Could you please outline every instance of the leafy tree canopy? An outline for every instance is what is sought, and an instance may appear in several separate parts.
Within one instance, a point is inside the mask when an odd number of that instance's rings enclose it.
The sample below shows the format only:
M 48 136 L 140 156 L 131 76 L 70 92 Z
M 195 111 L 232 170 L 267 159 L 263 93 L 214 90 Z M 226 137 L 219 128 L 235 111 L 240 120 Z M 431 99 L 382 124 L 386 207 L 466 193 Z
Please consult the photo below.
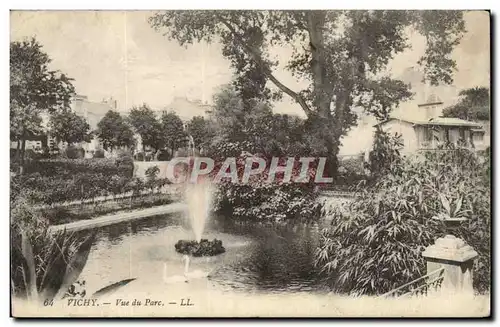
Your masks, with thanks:
M 120 147 L 131 147 L 135 145 L 134 134 L 131 127 L 127 122 L 118 112 L 110 110 L 106 114 L 101 120 L 98 124 L 97 135 L 99 139 L 102 143 L 105 149 L 112 149 Z
M 161 118 L 161 122 L 162 132 L 165 138 L 167 144 L 173 152 L 179 148 L 185 140 L 186 134 L 184 130 L 184 126 L 183 122 L 179 116 L 175 112 L 171 111 L 164 111 Z
M 458 103 L 445 109 L 443 112 L 443 117 L 453 117 L 468 120 L 490 120 L 490 99 L 489 88 L 485 87 L 477 87 L 463 90 L 459 94 L 461 98 Z
M 297 116 L 283 114 L 273 114 L 270 104 L 265 101 L 252 100 L 254 107 L 246 107 L 245 103 L 234 85 L 225 85 L 214 97 L 214 105 L 211 118 L 214 134 L 210 144 L 214 155 L 239 155 L 243 151 L 266 156 L 320 155 L 322 148 L 317 146 L 318 140 L 303 131 L 307 129 L 307 121 Z
M 128 119 L 130 123 L 133 127 L 136 132 L 141 136 L 143 146 L 149 146 L 156 150 L 160 149 L 165 145 L 165 140 L 163 134 L 161 130 L 161 123 L 157 119 L 154 111 L 150 107 L 144 104 L 139 107 L 135 107 L 131 110 L 129 114 Z
M 10 122 L 11 138 L 18 140 L 22 140 L 41 133 L 42 131 L 41 124 L 42 120 L 40 114 L 44 112 L 52 113 L 59 109 L 68 109 L 70 106 L 71 98 L 74 93 L 74 88 L 72 84 L 72 79 L 58 71 L 50 70 L 49 67 L 51 60 L 48 55 L 43 51 L 42 46 L 34 37 L 28 40 L 10 42 Z
M 49 127 L 53 136 L 58 140 L 66 142 L 70 144 L 76 143 L 84 141 L 90 141 L 90 127 L 87 121 L 82 117 L 76 114 L 74 111 L 65 110 L 53 114 L 50 118 Z
M 285 93 L 300 105 L 310 120 L 316 120 L 322 123 L 312 123 L 313 131 L 320 133 L 330 162 L 332 173 L 336 171 L 336 160 L 341 138 L 356 122 L 356 115 L 351 109 L 356 106 L 362 107 L 368 112 L 382 119 L 401 101 L 411 96 L 408 86 L 386 73 L 388 64 L 393 57 L 411 46 L 406 33 L 410 28 L 426 37 L 427 43 L 425 52 L 418 63 L 424 67 L 425 78 L 432 84 L 451 83 L 456 64 L 451 58 L 451 52 L 459 42 L 465 30 L 463 13 L 459 11 L 225 11 L 206 10 L 202 11 L 177 11 L 159 12 L 150 17 L 150 23 L 155 29 L 164 31 L 169 38 L 178 41 L 182 46 L 202 41 L 222 43 L 222 55 L 230 60 L 237 77 L 235 85 L 242 98 L 244 108 L 251 107 L 253 99 L 273 99 Z M 305 90 L 294 91 L 279 80 L 273 71 L 279 63 L 299 79 L 309 81 L 309 85 Z M 269 50 L 274 46 L 292 47 L 292 53 L 289 58 L 281 57 L 277 60 L 271 58 Z M 268 80 L 280 91 L 274 95 L 268 87 Z
M 203 116 L 194 116 L 189 122 L 187 126 L 187 133 L 192 137 L 195 144 L 195 147 L 200 148 L 210 141 L 213 136 L 213 130 L 210 121 L 206 120 Z

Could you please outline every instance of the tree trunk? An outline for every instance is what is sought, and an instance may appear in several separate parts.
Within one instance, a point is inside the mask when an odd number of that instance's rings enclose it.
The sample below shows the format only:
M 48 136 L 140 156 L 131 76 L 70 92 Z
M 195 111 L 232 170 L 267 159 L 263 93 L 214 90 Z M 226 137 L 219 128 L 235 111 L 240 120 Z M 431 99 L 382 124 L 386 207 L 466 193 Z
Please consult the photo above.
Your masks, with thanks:
M 20 150 L 21 144 L 20 140 L 17 140 L 16 154 L 14 160 L 14 162 L 18 163 L 20 158 Z
M 327 118 L 330 113 L 330 105 L 332 98 L 332 82 L 326 78 L 326 64 L 327 66 L 324 39 L 324 35 L 326 12 L 322 11 L 310 11 L 307 16 L 307 24 L 310 44 L 311 58 L 311 62 L 310 62 L 313 80 L 313 104 L 323 118 Z
M 340 140 L 335 139 L 335 136 L 331 134 L 329 138 L 328 136 L 326 139 L 327 145 L 326 143 L 327 153 L 327 167 L 328 177 L 329 177 L 333 178 L 334 182 L 336 181 L 338 169 L 338 158 L 337 156 L 339 151 L 339 147 L 338 142 Z
M 313 104 L 316 109 L 323 129 L 322 133 L 327 151 L 327 173 L 329 177 L 336 178 L 338 165 L 337 156 L 339 150 L 337 133 L 335 132 L 336 124 L 334 123 L 330 108 L 333 95 L 333 82 L 326 78 L 327 61 L 325 52 L 324 37 L 325 23 L 326 13 L 321 11 L 312 11 L 307 13 L 307 25 L 310 43 L 311 59 L 310 63 L 311 67 L 313 87 Z
M 349 69 L 343 69 L 344 74 L 340 75 L 340 82 L 342 83 L 343 87 L 335 93 L 335 111 L 333 114 L 333 126 L 332 130 L 333 132 L 332 153 L 332 162 L 329 164 L 335 179 L 337 176 L 338 168 L 339 164 L 337 156 L 340 148 L 340 141 L 346 130 L 346 126 L 350 123 L 346 121 L 346 114 L 349 114 L 352 104 L 352 99 L 351 95 L 354 89 L 355 84 L 354 79 L 358 70 L 359 63 L 355 58 L 351 58 L 347 64 Z M 335 158 L 333 158 L 334 154 Z
M 19 174 L 22 175 L 23 175 L 24 171 L 25 157 L 25 153 L 26 139 L 24 134 L 23 133 L 22 142 L 20 157 Z

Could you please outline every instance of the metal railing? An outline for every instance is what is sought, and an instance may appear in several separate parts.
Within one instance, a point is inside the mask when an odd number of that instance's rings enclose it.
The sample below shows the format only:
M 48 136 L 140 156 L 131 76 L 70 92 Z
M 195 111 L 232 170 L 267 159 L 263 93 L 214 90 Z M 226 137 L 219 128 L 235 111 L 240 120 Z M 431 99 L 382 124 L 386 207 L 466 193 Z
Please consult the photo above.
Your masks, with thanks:
M 380 296 L 381 298 L 386 297 L 393 296 L 397 296 L 401 297 L 415 295 L 427 295 L 430 290 L 438 290 L 441 286 L 442 282 L 444 278 L 444 268 L 439 268 L 439 269 L 418 278 L 412 281 L 394 289 Z
M 320 194 L 324 196 L 339 197 L 349 198 L 353 198 L 356 196 L 356 192 L 342 191 L 330 190 L 326 189 L 320 191 Z
M 45 209 L 58 207 L 59 208 L 68 207 L 77 205 L 92 204 L 103 203 L 113 201 L 125 201 L 134 198 L 142 196 L 155 195 L 165 194 L 166 195 L 175 195 L 179 192 L 174 187 L 170 185 L 166 185 L 160 189 L 153 192 L 150 190 L 143 190 L 136 194 L 132 191 L 127 192 L 113 195 L 105 195 L 87 199 L 67 201 L 63 202 L 57 202 L 49 204 L 38 204 L 33 206 L 34 209 Z

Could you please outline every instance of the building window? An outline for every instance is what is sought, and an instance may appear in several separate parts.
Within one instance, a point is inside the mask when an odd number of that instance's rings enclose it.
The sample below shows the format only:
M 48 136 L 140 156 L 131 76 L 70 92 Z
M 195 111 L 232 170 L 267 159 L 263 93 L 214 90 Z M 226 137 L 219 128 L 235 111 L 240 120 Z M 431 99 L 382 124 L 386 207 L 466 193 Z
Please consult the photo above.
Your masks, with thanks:
M 476 133 L 478 132 L 472 134 L 473 136 L 473 141 L 476 142 L 483 142 L 484 138 L 484 134 L 480 133 Z
M 460 128 L 459 131 L 460 138 L 462 141 L 466 141 L 465 130 L 464 128 Z
M 428 127 L 424 127 L 424 142 L 432 142 L 433 138 L 433 133 L 432 129 Z
M 455 128 L 451 129 L 449 129 L 449 139 L 450 143 L 455 144 L 456 144 L 459 137 L 459 134 L 457 129 Z

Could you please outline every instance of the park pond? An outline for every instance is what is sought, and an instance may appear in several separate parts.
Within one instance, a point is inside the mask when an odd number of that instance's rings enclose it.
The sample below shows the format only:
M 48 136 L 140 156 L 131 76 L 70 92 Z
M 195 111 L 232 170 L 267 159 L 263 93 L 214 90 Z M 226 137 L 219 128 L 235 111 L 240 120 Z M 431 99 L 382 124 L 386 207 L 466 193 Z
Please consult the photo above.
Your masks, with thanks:
M 194 234 L 184 215 L 177 214 L 147 218 L 134 222 L 122 223 L 100 228 L 98 235 L 80 279 L 86 281 L 87 295 L 101 288 L 121 280 L 132 278 L 137 279 L 118 290 L 99 299 L 99 307 L 72 306 L 63 301 L 50 308 L 46 306 L 41 314 L 46 316 L 103 317 L 125 316 L 132 317 L 232 317 L 236 316 L 245 317 L 287 316 L 328 317 L 365 316 L 375 317 L 400 316 L 483 316 L 489 309 L 488 296 L 473 298 L 446 298 L 444 308 L 442 298 L 381 299 L 373 297 L 350 297 L 332 293 L 322 284 L 314 265 L 314 253 L 319 241 L 320 231 L 325 222 L 307 226 L 299 225 L 278 227 L 253 224 L 236 224 L 212 218 L 208 220 L 202 238 L 222 240 L 226 252 L 214 257 L 191 259 L 190 270 L 210 271 L 210 277 L 193 279 L 187 282 L 164 283 L 164 276 L 182 276 L 184 271 L 182 255 L 176 252 L 174 245 L 180 239 L 194 239 Z M 134 301 L 141 301 L 141 305 L 133 305 Z M 28 310 L 28 303 L 21 307 Z
M 209 219 L 202 237 L 211 240 L 215 238 L 221 240 L 227 252 L 213 257 L 192 258 L 189 269 L 210 272 L 210 278 L 192 282 L 203 283 L 203 287 L 223 292 L 270 293 L 297 292 L 320 292 L 324 291 L 314 265 L 314 252 L 318 244 L 320 225 L 265 226 L 258 224 L 237 224 L 220 219 Z M 181 255 L 175 251 L 174 244 L 181 239 L 195 239 L 189 224 L 182 214 L 151 217 L 137 221 L 117 224 L 101 228 L 81 277 L 86 282 L 88 291 L 92 292 L 99 288 L 124 279 L 138 278 L 129 286 L 141 285 L 144 291 L 149 283 L 154 288 L 162 287 L 164 276 L 183 276 L 184 266 Z
M 316 224 L 306 225 L 271 226 L 253 223 L 237 224 L 231 219 L 222 219 L 211 216 L 206 222 L 202 237 L 211 240 L 217 238 L 223 242 L 225 253 L 212 257 L 199 257 L 191 259 L 189 271 L 210 272 L 209 278 L 198 278 L 183 280 L 184 268 L 183 256 L 175 251 L 175 243 L 181 239 L 187 240 L 195 238 L 192 226 L 185 214 L 172 214 L 146 218 L 139 220 L 100 227 L 86 264 L 79 279 L 85 280 L 86 298 L 105 286 L 127 279 L 134 278 L 132 282 L 97 299 L 96 305 L 77 305 L 69 299 L 56 302 L 53 306 L 35 307 L 30 303 L 22 301 L 16 307 L 16 316 L 32 316 L 32 312 L 37 312 L 37 316 L 56 317 L 182 317 L 349 317 L 453 316 L 483 316 L 489 313 L 489 297 L 485 295 L 472 298 L 452 297 L 382 298 L 372 297 L 355 297 L 333 293 L 323 284 L 314 264 L 314 254 L 320 239 L 320 231 L 329 222 L 324 220 Z M 335 206 L 344 204 L 337 200 L 333 201 Z M 175 282 L 165 282 L 165 276 L 171 279 Z

